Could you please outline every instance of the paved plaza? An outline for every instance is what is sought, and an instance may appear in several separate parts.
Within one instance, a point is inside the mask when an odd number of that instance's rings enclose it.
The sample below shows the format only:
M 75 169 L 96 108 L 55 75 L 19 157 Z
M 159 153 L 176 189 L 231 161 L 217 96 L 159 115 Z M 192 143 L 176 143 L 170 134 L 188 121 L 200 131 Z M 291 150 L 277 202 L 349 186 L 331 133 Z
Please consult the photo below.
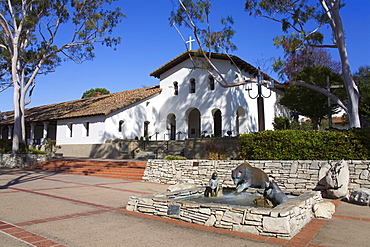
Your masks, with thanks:
M 356 205 L 338 201 L 333 201 L 337 207 L 334 217 L 329 220 L 314 219 L 298 234 L 290 241 L 202 226 L 174 220 L 127 211 L 125 207 L 130 196 L 165 192 L 169 185 L 141 182 L 143 181 L 113 179 L 28 170 L 0 168 L 0 246 L 66 246 L 70 247 L 85 246 L 162 246 L 257 246 L 369 246 L 370 240 L 370 207 Z

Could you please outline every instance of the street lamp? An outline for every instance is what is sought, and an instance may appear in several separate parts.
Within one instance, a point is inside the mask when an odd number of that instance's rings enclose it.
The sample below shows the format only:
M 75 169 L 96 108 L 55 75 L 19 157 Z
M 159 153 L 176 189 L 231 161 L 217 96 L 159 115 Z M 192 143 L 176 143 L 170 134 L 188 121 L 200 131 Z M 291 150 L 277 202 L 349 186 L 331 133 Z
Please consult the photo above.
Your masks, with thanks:
M 251 99 L 262 98 L 268 98 L 271 96 L 272 92 L 272 90 L 270 89 L 274 88 L 274 81 L 272 80 L 264 80 L 262 74 L 261 76 L 260 68 L 258 68 L 257 79 L 257 90 L 258 88 L 257 94 L 256 96 L 252 96 L 250 92 L 252 91 L 252 83 L 256 81 L 256 80 L 251 80 L 247 81 L 245 89 L 246 90 L 248 91 L 248 94 Z M 268 89 L 269 89 L 269 95 L 267 96 L 263 94 L 262 90 L 262 86 L 263 86 Z

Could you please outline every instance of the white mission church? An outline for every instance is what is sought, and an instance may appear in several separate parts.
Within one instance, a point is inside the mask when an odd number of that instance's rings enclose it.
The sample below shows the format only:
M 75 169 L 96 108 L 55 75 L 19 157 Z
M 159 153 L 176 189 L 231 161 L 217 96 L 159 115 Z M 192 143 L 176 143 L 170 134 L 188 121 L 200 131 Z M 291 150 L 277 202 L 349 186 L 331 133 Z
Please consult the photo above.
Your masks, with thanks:
M 288 111 L 278 103 L 283 92 L 276 89 L 271 90 L 263 87 L 262 94 L 271 97 L 253 99 L 257 94 L 257 87 L 254 82 L 253 90 L 248 90 L 245 85 L 228 88 L 223 88 L 208 74 L 207 70 L 195 68 L 189 56 L 189 52 L 185 52 L 154 71 L 150 75 L 159 79 L 159 86 L 154 86 L 127 91 L 27 109 L 25 114 L 27 140 L 29 144 L 40 144 L 47 138 L 58 140 L 56 145 L 87 144 L 101 144 L 109 140 L 120 139 L 136 139 L 147 136 L 154 140 L 181 140 L 206 136 L 235 136 L 242 133 L 256 132 L 267 129 L 273 129 L 272 123 L 275 116 L 288 116 Z M 235 78 L 240 77 L 237 66 L 241 69 L 244 78 L 255 78 L 258 70 L 247 62 L 235 56 L 212 53 L 212 61 L 218 68 L 228 82 L 233 82 Z M 11 139 L 13 122 L 13 112 L 4 112 L 9 117 L 0 121 L 0 139 Z M 268 75 L 261 73 L 265 80 L 273 80 Z M 190 54 L 196 53 L 190 50 Z

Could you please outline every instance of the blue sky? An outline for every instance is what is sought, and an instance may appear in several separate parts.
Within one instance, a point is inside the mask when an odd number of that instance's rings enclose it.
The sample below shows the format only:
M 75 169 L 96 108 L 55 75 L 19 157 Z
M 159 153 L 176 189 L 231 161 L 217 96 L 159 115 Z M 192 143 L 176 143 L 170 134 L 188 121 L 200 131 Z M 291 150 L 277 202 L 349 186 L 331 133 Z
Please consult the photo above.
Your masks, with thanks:
M 177 31 L 169 25 L 168 18 L 176 0 L 152 1 L 146 0 L 119 0 L 118 4 L 127 17 L 115 31 L 115 35 L 122 37 L 122 43 L 115 50 L 96 44 L 96 58 L 92 61 L 87 61 L 81 65 L 76 64 L 71 61 L 64 62 L 57 68 L 56 72 L 40 76 L 37 79 L 32 101 L 27 107 L 32 107 L 80 99 L 83 93 L 91 88 L 101 87 L 108 89 L 111 93 L 134 89 L 146 86 L 159 85 L 159 80 L 148 75 L 167 62 L 185 51 L 185 47 Z M 272 39 L 276 36 L 282 34 L 280 25 L 267 19 L 250 16 L 243 10 L 244 0 L 223 1 L 214 0 L 211 16 L 218 21 L 221 17 L 232 16 L 235 22 L 234 29 L 236 33 L 232 41 L 237 45 L 238 50 L 230 52 L 255 66 L 260 66 L 265 72 L 270 73 L 271 58 L 282 56 L 282 50 L 274 47 Z M 346 37 L 347 46 L 352 72 L 356 72 L 360 66 L 370 65 L 370 0 L 346 0 L 346 5 L 341 11 Z M 0 112 L 13 110 L 13 87 L 0 93 Z M 334 60 L 339 60 L 337 49 L 331 51 Z M 182 29 L 183 35 L 188 38 L 191 34 L 190 30 Z M 193 43 L 193 49 L 198 47 Z

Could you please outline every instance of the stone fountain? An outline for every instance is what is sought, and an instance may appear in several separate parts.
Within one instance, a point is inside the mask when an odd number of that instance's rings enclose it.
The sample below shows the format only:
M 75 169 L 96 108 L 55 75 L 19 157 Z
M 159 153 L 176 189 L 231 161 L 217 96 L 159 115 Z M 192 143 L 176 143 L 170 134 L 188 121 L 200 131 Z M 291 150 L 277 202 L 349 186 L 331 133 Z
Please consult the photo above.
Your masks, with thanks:
M 128 202 L 126 209 L 132 211 L 175 219 L 202 225 L 265 236 L 280 238 L 285 239 L 290 239 L 300 231 L 314 216 L 313 207 L 323 201 L 320 191 L 311 191 L 295 197 L 290 198 L 284 202 L 274 207 L 258 207 L 252 203 L 244 205 L 233 204 L 229 202 L 225 203 L 214 201 L 204 201 L 204 194 L 207 186 L 201 186 L 194 188 L 158 194 L 138 196 L 131 196 Z M 252 194 L 248 192 L 241 192 L 241 194 L 248 193 L 255 198 L 262 194 Z M 234 182 L 238 187 L 243 186 L 238 181 Z M 202 198 L 199 203 L 195 198 Z M 251 187 L 252 183 L 246 187 Z M 213 197 L 208 198 L 213 200 Z

